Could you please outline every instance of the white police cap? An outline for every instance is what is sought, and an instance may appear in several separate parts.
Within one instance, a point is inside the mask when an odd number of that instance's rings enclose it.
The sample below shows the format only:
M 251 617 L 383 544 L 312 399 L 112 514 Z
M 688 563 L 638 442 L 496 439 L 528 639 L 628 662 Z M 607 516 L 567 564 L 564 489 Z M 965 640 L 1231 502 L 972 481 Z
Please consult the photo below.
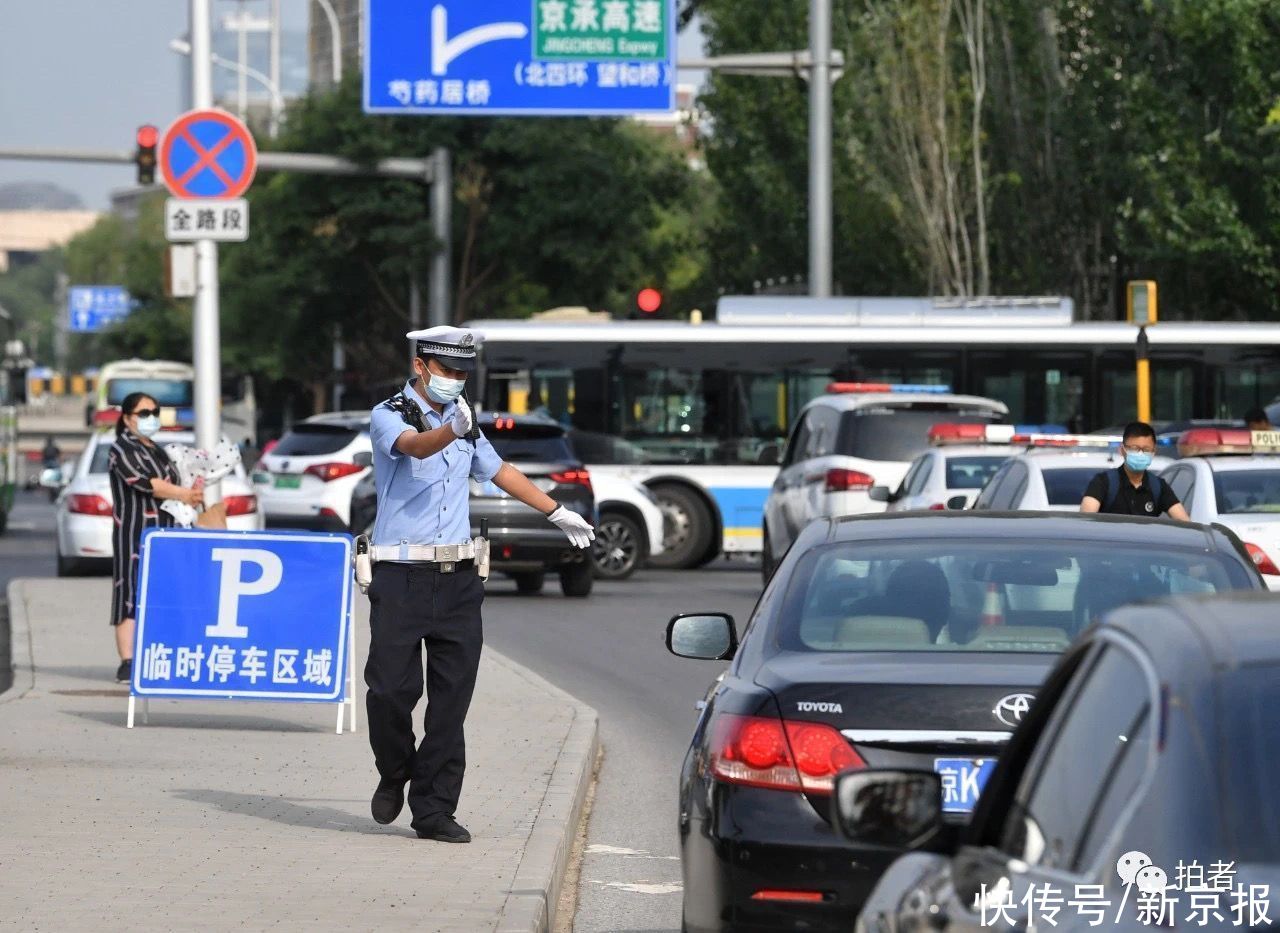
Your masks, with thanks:
M 448 367 L 459 370 L 470 371 L 474 369 L 476 361 L 475 335 L 467 329 L 451 326 L 444 325 L 408 332 L 405 337 L 416 342 L 416 354 L 421 357 L 435 357 Z

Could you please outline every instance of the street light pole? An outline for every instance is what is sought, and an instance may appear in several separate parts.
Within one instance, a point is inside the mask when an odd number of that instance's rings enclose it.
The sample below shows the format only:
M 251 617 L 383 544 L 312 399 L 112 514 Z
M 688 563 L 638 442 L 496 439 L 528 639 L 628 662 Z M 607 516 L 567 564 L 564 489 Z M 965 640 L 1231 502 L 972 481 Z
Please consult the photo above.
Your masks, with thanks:
M 832 288 L 832 134 L 830 62 L 831 44 L 831 0 L 810 0 L 810 51 L 812 66 L 809 84 L 809 291 L 811 297 L 823 298 L 830 297 Z
M 342 82 L 342 54 L 341 35 L 338 17 L 330 0 L 315 0 L 327 17 L 331 32 L 332 58 L 332 78 L 335 88 Z
M 220 413 L 221 386 L 218 261 L 217 243 L 208 239 L 196 240 L 196 291 L 193 310 L 193 350 L 195 429 L 196 446 L 209 451 L 216 446 L 221 436 Z M 211 63 L 211 19 L 210 0 L 191 0 L 191 51 L 193 106 L 197 109 L 207 109 L 213 106 Z M 220 484 L 210 484 L 205 501 L 220 502 Z
M 226 60 L 215 54 L 209 56 L 211 64 L 239 73 L 243 77 L 252 78 L 266 89 L 270 97 L 271 104 L 269 109 L 268 136 L 275 139 L 279 130 L 280 117 L 284 108 L 284 101 L 279 87 L 260 71 L 249 66 Z M 192 44 L 179 39 L 172 39 L 169 44 L 171 50 L 181 55 L 192 55 Z

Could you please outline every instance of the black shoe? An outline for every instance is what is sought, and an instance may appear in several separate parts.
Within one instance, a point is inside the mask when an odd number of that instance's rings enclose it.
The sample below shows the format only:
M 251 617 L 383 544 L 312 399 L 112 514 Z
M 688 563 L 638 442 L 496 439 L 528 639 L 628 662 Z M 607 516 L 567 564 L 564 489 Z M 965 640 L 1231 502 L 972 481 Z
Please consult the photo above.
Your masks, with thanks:
M 449 843 L 471 843 L 471 834 L 451 817 L 445 817 L 436 822 L 430 830 L 414 829 L 420 839 L 427 839 Z
M 121 662 L 116 673 L 115 678 L 118 683 L 127 683 L 131 682 L 132 672 L 132 659 L 126 659 Z
M 381 824 L 389 824 L 397 818 L 403 808 L 405 797 L 405 779 L 387 778 L 383 777 L 380 781 L 371 801 L 371 812 L 374 819 Z

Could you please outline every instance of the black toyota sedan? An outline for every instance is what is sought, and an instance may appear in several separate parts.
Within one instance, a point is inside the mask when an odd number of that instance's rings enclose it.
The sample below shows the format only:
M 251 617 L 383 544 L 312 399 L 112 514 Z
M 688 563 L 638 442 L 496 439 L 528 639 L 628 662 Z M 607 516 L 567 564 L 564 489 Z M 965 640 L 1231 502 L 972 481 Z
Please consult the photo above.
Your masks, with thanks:
M 938 775 L 944 820 L 955 831 L 967 821 L 1010 733 L 1029 709 L 1042 681 L 1058 656 L 1082 630 L 1117 605 L 1162 595 L 1263 589 L 1261 578 L 1237 540 L 1223 529 L 1143 519 L 1076 514 L 938 513 L 864 516 L 814 522 L 802 532 L 761 596 L 739 646 L 732 620 L 715 612 L 678 616 L 667 626 L 668 647 L 678 656 L 733 659 L 708 696 L 681 773 L 678 821 L 684 884 L 684 924 L 686 931 L 849 930 L 876 880 L 902 849 L 849 843 L 837 836 L 830 823 L 830 798 L 836 774 L 853 768 L 921 769 Z
M 1266 918 L 1280 882 L 1280 810 L 1274 788 L 1280 768 L 1280 598 L 1255 594 L 1183 598 L 1118 610 L 1066 652 L 1041 689 L 1037 705 L 1014 734 L 971 822 L 957 841 L 942 842 L 941 786 L 931 771 L 861 771 L 839 776 L 835 803 L 837 825 L 859 845 L 932 842 L 931 851 L 905 855 L 890 866 L 864 908 L 857 927 L 867 933 L 893 933 L 923 928 L 945 931 L 1036 928 L 1078 933 L 1094 926 L 1100 909 L 1109 929 L 1134 930 L 1174 926 L 1245 930 L 1271 928 Z M 1177 923 L 1147 923 L 1158 910 Z

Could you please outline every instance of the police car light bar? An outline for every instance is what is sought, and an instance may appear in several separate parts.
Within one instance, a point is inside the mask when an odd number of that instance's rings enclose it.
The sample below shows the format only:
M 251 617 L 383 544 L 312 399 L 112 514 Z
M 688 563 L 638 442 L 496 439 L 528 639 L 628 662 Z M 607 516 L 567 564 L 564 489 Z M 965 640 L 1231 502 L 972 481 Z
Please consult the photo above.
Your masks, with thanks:
M 1199 428 L 1186 431 L 1178 439 L 1177 445 L 1179 454 L 1184 457 L 1220 455 L 1280 454 L 1280 431 L 1250 431 L 1246 429 L 1229 429 Z
M 1012 443 L 1023 444 L 1029 447 L 1044 448 L 1100 448 L 1104 449 L 1119 445 L 1121 441 L 1120 436 L 1053 434 L 1029 433 L 1024 435 L 1018 434 L 1013 437 Z
M 930 428 L 928 436 L 930 443 L 936 446 L 959 444 L 998 444 L 1027 443 L 1029 437 L 1050 437 L 1065 433 L 1066 427 L 1052 424 L 1036 425 L 1005 425 L 958 423 L 938 423 Z
M 884 393 L 948 394 L 952 391 L 951 386 L 947 385 L 923 384 L 900 384 L 857 382 L 833 382 L 828 385 L 826 390 L 827 394 Z

